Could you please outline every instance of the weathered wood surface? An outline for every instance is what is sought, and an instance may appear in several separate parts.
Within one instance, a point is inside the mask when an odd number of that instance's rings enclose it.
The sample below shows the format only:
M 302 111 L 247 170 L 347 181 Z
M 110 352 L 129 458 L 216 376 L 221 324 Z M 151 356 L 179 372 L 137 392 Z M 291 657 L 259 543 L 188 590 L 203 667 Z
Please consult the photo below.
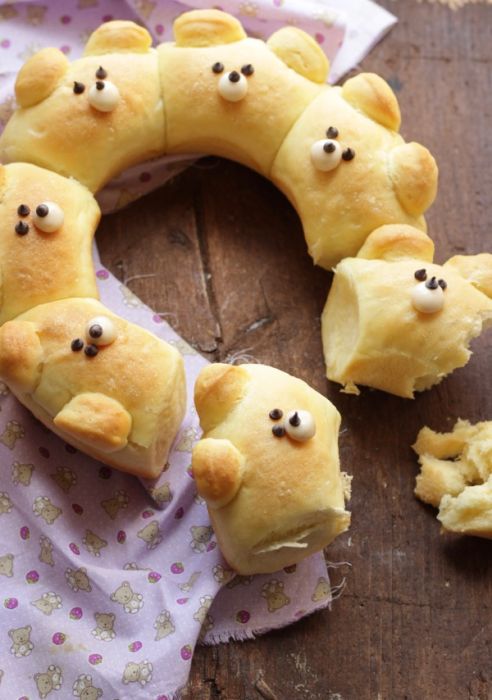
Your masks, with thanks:
M 377 700 L 490 700 L 492 696 L 492 542 L 441 536 L 433 510 L 420 504 L 412 494 L 417 465 L 409 447 L 423 423 L 444 430 L 457 418 L 492 419 L 491 376 L 492 335 L 476 341 L 473 361 L 438 387 L 411 402 L 368 390 L 359 398 L 345 396 L 324 380 L 319 319 L 331 277 L 310 264 L 297 215 L 271 184 L 243 168 L 223 161 L 207 161 L 179 176 L 173 183 L 122 212 L 106 218 L 97 237 L 105 264 L 121 279 L 144 274 L 156 276 L 132 280 L 131 289 L 158 311 L 165 311 L 174 327 L 209 358 L 219 360 L 245 354 L 303 377 L 337 404 L 344 418 L 341 452 L 344 467 L 354 475 L 352 530 L 330 547 L 330 559 L 351 561 L 346 590 L 332 609 L 251 642 L 197 649 L 186 697 L 191 700 L 259 700 Z M 492 248 L 492 7 L 474 4 L 455 13 L 440 5 L 387 0 L 384 4 L 400 16 L 400 23 L 363 63 L 362 69 L 381 73 L 397 90 L 404 117 L 403 136 L 424 142 L 436 156 L 441 172 L 439 197 L 428 218 L 439 262 L 460 251 L 477 252 Z

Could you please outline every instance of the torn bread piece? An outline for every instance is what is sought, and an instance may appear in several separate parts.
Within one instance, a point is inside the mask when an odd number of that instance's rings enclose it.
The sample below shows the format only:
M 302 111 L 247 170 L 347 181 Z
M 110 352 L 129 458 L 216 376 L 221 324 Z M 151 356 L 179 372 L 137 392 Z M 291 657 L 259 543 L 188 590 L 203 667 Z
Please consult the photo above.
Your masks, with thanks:
M 427 427 L 422 428 L 413 447 L 414 451 L 419 455 L 420 473 L 416 478 L 415 494 L 422 501 L 439 508 L 438 519 L 447 531 L 492 538 L 492 421 L 481 422 L 474 425 L 460 418 L 450 433 L 437 433 Z

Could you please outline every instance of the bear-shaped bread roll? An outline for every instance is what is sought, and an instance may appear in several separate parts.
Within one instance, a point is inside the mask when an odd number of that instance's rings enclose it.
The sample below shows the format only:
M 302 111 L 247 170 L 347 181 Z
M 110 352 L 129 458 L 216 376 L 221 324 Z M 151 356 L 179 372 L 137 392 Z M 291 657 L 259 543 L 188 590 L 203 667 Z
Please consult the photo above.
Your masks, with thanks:
M 195 402 L 204 436 L 193 448 L 192 466 L 198 492 L 206 501 L 221 551 L 231 567 L 241 574 L 268 573 L 293 564 L 327 545 L 350 525 L 350 513 L 346 511 L 344 497 L 349 495 L 349 478 L 340 473 L 338 450 L 339 413 L 331 403 L 304 382 L 277 369 L 262 365 L 232 366 L 218 363 L 208 366 L 200 373 L 195 386 Z
M 0 324 L 39 304 L 69 297 L 98 297 L 92 260 L 91 242 L 100 217 L 99 208 L 92 194 L 75 180 L 66 178 L 44 169 L 26 163 L 15 163 L 5 166 L 0 165 Z
M 151 47 L 152 40 L 148 31 L 132 22 L 113 21 L 101 25 L 91 36 L 85 48 L 84 57 L 71 63 L 61 51 L 55 48 L 46 48 L 33 55 L 22 67 L 17 77 L 15 91 L 18 108 L 7 124 L 1 139 L 0 162 L 22 161 L 31 162 L 78 180 L 94 192 L 112 177 L 131 165 L 164 152 L 165 124 L 157 54 Z
M 437 166 L 427 149 L 415 143 L 405 144 L 399 133 L 400 113 L 396 98 L 386 82 L 374 74 L 362 74 L 335 88 L 326 85 L 329 63 L 315 39 L 293 26 L 278 30 L 266 42 L 247 37 L 238 19 L 218 10 L 196 10 L 182 14 L 174 23 L 175 40 L 150 49 L 151 38 L 145 29 L 130 22 L 116 21 L 104 23 L 89 39 L 84 57 L 70 64 L 60 50 L 49 48 L 36 53 L 21 69 L 16 84 L 17 108 L 0 139 L 0 161 L 29 161 L 75 178 L 95 192 L 121 169 L 158 154 L 200 152 L 227 157 L 250 166 L 277 184 L 297 209 L 303 225 L 310 253 L 316 263 L 329 269 L 345 256 L 355 255 L 369 233 L 384 224 L 405 223 L 425 230 L 423 214 L 436 196 Z
M 438 519 L 445 530 L 462 534 L 474 535 L 492 539 L 492 421 L 486 421 L 473 425 L 464 420 L 458 420 L 450 433 L 437 433 L 426 426 L 420 431 L 413 449 L 419 455 L 420 473 L 416 479 L 415 495 L 421 500 L 439 509 Z
M 415 392 L 430 388 L 455 369 L 464 366 L 470 357 L 469 343 L 492 323 L 492 301 L 467 274 L 471 275 L 479 264 L 487 268 L 480 277 L 487 278 L 491 271 L 492 256 L 470 256 L 469 266 L 457 265 L 453 260 L 441 266 L 432 263 L 434 246 L 426 234 L 410 226 L 383 226 L 370 235 L 356 257 L 343 260 L 336 268 L 333 283 L 322 316 L 322 336 L 328 378 L 344 385 L 347 392 L 358 393 L 356 385 L 360 384 L 383 390 L 407 398 L 413 398 Z
M 95 299 L 66 299 L 35 307 L 16 319 L 5 323 L 0 329 L 0 375 L 20 401 L 42 422 L 66 441 L 102 462 L 142 477 L 150 478 L 158 476 L 164 465 L 170 448 L 184 415 L 186 390 L 182 357 L 177 350 L 145 330 L 115 315 Z

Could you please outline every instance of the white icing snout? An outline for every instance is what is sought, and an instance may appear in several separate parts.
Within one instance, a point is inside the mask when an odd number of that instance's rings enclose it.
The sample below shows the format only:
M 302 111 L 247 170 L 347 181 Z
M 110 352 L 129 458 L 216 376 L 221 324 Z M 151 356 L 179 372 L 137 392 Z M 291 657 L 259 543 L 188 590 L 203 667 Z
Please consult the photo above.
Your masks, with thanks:
M 427 282 L 425 281 L 419 283 L 413 288 L 411 298 L 413 306 L 417 311 L 428 314 L 435 313 L 443 308 L 444 302 L 444 291 L 440 285 L 436 282 L 432 285 L 432 280 Z
M 297 441 L 302 442 L 309 440 L 316 434 L 316 426 L 314 418 L 310 412 L 305 410 L 297 410 L 289 412 L 284 425 L 288 436 Z
M 322 139 L 312 144 L 311 151 L 311 160 L 315 168 L 318 170 L 326 172 L 335 169 L 339 164 L 342 158 L 342 149 L 340 145 L 337 141 L 330 139 Z
M 89 104 L 97 110 L 103 112 L 110 112 L 114 110 L 120 101 L 120 94 L 116 85 L 108 80 L 98 81 L 91 86 L 88 95 Z
M 109 317 L 103 316 L 98 316 L 93 318 L 87 323 L 86 330 L 87 341 L 95 345 L 109 345 L 115 341 L 117 334 L 116 328 L 113 322 Z
M 221 97 L 230 102 L 237 102 L 243 99 L 246 95 L 248 91 L 248 83 L 244 75 L 235 70 L 222 75 L 218 84 L 218 90 Z
M 37 206 L 33 216 L 33 222 L 40 231 L 47 233 L 52 233 L 60 229 L 64 221 L 64 213 L 58 204 L 50 201 L 46 201 L 41 203 Z

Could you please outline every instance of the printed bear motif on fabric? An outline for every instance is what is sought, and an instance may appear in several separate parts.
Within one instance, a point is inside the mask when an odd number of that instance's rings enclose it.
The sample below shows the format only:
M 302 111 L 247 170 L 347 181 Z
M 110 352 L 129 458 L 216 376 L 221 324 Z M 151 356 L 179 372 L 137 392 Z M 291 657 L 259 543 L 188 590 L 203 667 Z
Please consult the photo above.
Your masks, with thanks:
M 192 535 L 192 540 L 190 543 L 191 548 L 198 553 L 207 551 L 207 545 L 210 541 L 213 535 L 213 531 L 212 527 L 208 526 L 193 526 L 189 529 Z
M 52 525 L 57 518 L 61 515 L 62 509 L 54 505 L 48 497 L 44 496 L 39 496 L 35 498 L 33 505 L 33 511 L 35 515 L 41 517 L 45 521 L 47 525 Z
M 32 601 L 31 604 L 46 615 L 51 615 L 53 611 L 58 609 L 62 607 L 62 600 L 61 596 L 52 591 L 50 592 L 45 592 L 39 599 Z
M 54 482 L 61 488 L 64 493 L 68 493 L 72 487 L 76 485 L 77 481 L 77 476 L 75 472 L 69 468 L 63 466 L 59 466 L 54 474 L 50 474 L 50 475 Z
M 14 555 L 10 553 L 0 556 L 0 575 L 8 577 L 13 577 Z
M 13 450 L 17 442 L 22 439 L 25 435 L 25 431 L 18 421 L 12 420 L 7 423 L 5 428 L 3 432 L 0 436 L 0 442 L 11 450 Z
M 111 498 L 101 501 L 101 505 L 103 509 L 112 520 L 116 518 L 120 511 L 126 509 L 129 502 L 129 498 L 127 493 L 123 490 L 117 490 Z
M 43 700 L 54 690 L 59 690 L 61 687 L 63 678 L 61 669 L 55 665 L 50 665 L 45 673 L 37 673 L 33 676 L 39 693 L 39 697 Z
M 42 562 L 50 566 L 54 566 L 53 549 L 53 544 L 49 538 L 43 535 L 41 536 L 39 541 L 40 547 L 40 551 L 38 559 Z
M 163 610 L 157 617 L 155 621 L 153 626 L 156 631 L 155 640 L 156 642 L 163 638 L 175 632 L 175 627 L 172 619 L 171 614 L 168 610 Z
M 122 680 L 124 684 L 135 683 L 139 683 L 142 687 L 151 681 L 153 666 L 149 661 L 145 660 L 139 663 L 133 662 L 127 663 L 124 670 Z
M 12 646 L 10 647 L 10 651 L 16 658 L 29 656 L 33 650 L 34 646 L 30 639 L 30 635 L 33 628 L 29 625 L 27 626 L 9 630 L 8 633 L 12 641 Z
M 76 570 L 72 570 L 71 568 L 67 568 L 65 572 L 65 577 L 69 586 L 74 592 L 78 592 L 80 590 L 86 592 L 91 592 L 92 588 L 89 578 L 87 575 L 86 569 L 83 567 Z
M 263 585 L 261 594 L 266 600 L 269 613 L 273 613 L 290 603 L 290 599 L 284 592 L 284 583 L 275 579 L 271 579 L 270 581 Z
M 95 533 L 91 530 L 87 528 L 85 536 L 82 541 L 88 551 L 92 554 L 97 557 L 101 557 L 101 550 L 107 546 L 107 541 L 101 538 Z
M 110 599 L 115 602 L 119 603 L 127 614 L 135 614 L 139 612 L 143 606 L 144 603 L 142 594 L 133 591 L 128 581 L 123 581 L 121 585 L 111 594 Z
M 330 595 L 330 585 L 328 580 L 324 577 L 320 577 L 316 585 L 315 589 L 311 598 L 313 602 L 321 601 L 327 599 Z
M 98 639 L 102 641 L 112 641 L 116 636 L 114 629 L 115 615 L 112 613 L 95 613 L 94 616 L 97 624 L 96 628 L 92 630 L 92 634 Z
M 154 520 L 139 531 L 138 530 L 137 536 L 145 542 L 147 546 L 147 549 L 151 550 L 158 546 L 162 540 L 163 537 L 161 531 L 160 531 L 158 522 Z
M 103 695 L 103 691 L 93 685 L 92 677 L 87 674 L 80 674 L 74 682 L 72 689 L 72 695 L 79 698 L 81 700 L 97 700 Z
M 10 513 L 13 507 L 12 501 L 9 496 L 6 492 L 0 492 L 0 515 Z
M 36 467 L 32 464 L 23 464 L 17 461 L 12 464 L 12 470 L 11 474 L 12 478 L 12 482 L 16 485 L 29 486 L 31 482 L 32 475 Z

